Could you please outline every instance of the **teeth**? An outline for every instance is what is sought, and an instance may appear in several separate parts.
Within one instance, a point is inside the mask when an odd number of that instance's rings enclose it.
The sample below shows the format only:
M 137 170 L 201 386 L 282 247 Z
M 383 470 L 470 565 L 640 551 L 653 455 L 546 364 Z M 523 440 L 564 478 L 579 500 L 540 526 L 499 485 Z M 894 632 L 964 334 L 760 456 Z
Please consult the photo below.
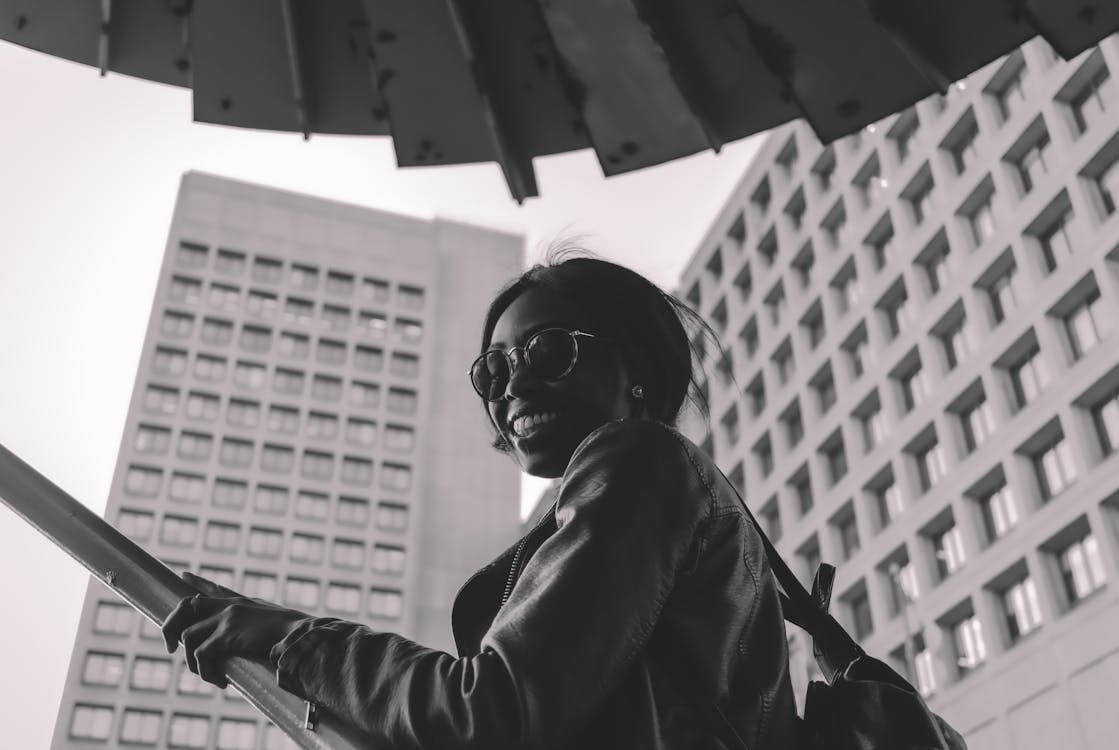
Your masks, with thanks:
M 512 426 L 513 432 L 519 436 L 523 436 L 527 431 L 536 426 L 542 424 L 552 421 L 558 417 L 558 413 L 554 412 L 539 413 L 541 414 L 523 415 L 518 417 L 513 421 Z

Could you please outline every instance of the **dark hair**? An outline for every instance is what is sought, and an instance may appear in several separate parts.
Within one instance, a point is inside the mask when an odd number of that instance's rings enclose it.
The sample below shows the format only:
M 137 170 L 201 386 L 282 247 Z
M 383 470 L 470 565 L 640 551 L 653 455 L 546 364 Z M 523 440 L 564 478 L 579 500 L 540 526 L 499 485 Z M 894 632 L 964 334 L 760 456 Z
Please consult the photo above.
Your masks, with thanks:
M 545 287 L 574 302 L 596 322 L 596 331 L 616 342 L 625 366 L 644 387 L 645 415 L 668 424 L 675 424 L 691 389 L 691 397 L 706 419 L 710 415 L 701 383 L 703 367 L 693 368 L 693 361 L 702 362 L 701 348 L 691 342 L 685 323 L 696 329 L 697 337 L 710 337 L 721 353 L 718 337 L 706 322 L 686 304 L 631 269 L 599 258 L 582 248 L 571 244 L 560 244 L 549 249 L 544 263 L 534 265 L 502 289 L 492 301 L 485 317 L 480 351 L 488 347 L 498 319 L 515 299 L 533 287 Z M 499 433 L 493 446 L 500 450 L 509 450 Z

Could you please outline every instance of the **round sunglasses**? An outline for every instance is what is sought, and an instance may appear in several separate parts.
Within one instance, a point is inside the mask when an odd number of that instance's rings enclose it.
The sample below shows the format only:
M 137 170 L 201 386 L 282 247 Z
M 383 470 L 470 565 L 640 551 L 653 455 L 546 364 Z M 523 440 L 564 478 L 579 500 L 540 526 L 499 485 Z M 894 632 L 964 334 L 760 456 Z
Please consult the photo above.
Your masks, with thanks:
M 518 364 L 513 361 L 512 354 L 518 351 L 522 354 L 520 358 L 536 377 L 547 382 L 559 381 L 570 373 L 578 360 L 579 349 L 578 337 L 596 338 L 595 334 L 560 328 L 548 328 L 533 334 L 522 347 L 513 347 L 507 350 L 493 350 L 482 353 L 472 364 L 468 372 L 472 384 L 477 394 L 487 401 L 494 402 L 504 397 L 511 376 Z

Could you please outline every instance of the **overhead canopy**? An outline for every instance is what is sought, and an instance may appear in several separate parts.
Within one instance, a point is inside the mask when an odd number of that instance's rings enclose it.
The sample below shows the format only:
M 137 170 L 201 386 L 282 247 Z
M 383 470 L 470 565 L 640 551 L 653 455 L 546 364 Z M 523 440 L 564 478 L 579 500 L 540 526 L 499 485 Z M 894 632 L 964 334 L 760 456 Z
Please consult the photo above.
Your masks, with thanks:
M 516 200 L 537 194 L 532 158 L 593 146 L 605 174 L 612 175 L 670 161 L 804 116 L 822 141 L 828 142 L 906 107 L 1039 35 L 1069 59 L 1119 28 L 1119 2 L 1050 0 L 565 0 L 140 0 L 0 0 L 0 39 L 110 71 L 193 89 L 195 121 L 281 131 L 392 136 L 400 167 L 494 161 L 500 164 Z

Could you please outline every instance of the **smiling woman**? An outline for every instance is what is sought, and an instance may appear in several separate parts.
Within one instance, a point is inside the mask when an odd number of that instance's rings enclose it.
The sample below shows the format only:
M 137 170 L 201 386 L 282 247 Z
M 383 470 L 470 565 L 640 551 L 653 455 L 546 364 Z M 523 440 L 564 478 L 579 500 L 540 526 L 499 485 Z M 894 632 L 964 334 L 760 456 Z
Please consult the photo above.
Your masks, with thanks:
M 183 642 L 189 667 L 208 681 L 223 684 L 222 661 L 233 653 L 272 660 L 281 686 L 363 731 L 383 746 L 398 748 L 687 748 L 730 745 L 760 750 L 793 746 L 796 720 L 778 587 L 766 559 L 763 544 L 733 488 L 709 458 L 674 427 L 695 378 L 686 321 L 713 333 L 685 306 L 632 270 L 595 258 L 557 256 L 517 278 L 495 298 L 485 318 L 480 353 L 468 373 L 495 433 L 495 444 L 532 475 L 562 478 L 555 505 L 532 531 L 468 580 L 455 599 L 452 621 L 459 656 L 428 649 L 397 635 L 334 618 L 317 618 L 235 593 L 192 576 L 189 581 L 207 594 L 183 600 L 163 626 L 169 650 Z

